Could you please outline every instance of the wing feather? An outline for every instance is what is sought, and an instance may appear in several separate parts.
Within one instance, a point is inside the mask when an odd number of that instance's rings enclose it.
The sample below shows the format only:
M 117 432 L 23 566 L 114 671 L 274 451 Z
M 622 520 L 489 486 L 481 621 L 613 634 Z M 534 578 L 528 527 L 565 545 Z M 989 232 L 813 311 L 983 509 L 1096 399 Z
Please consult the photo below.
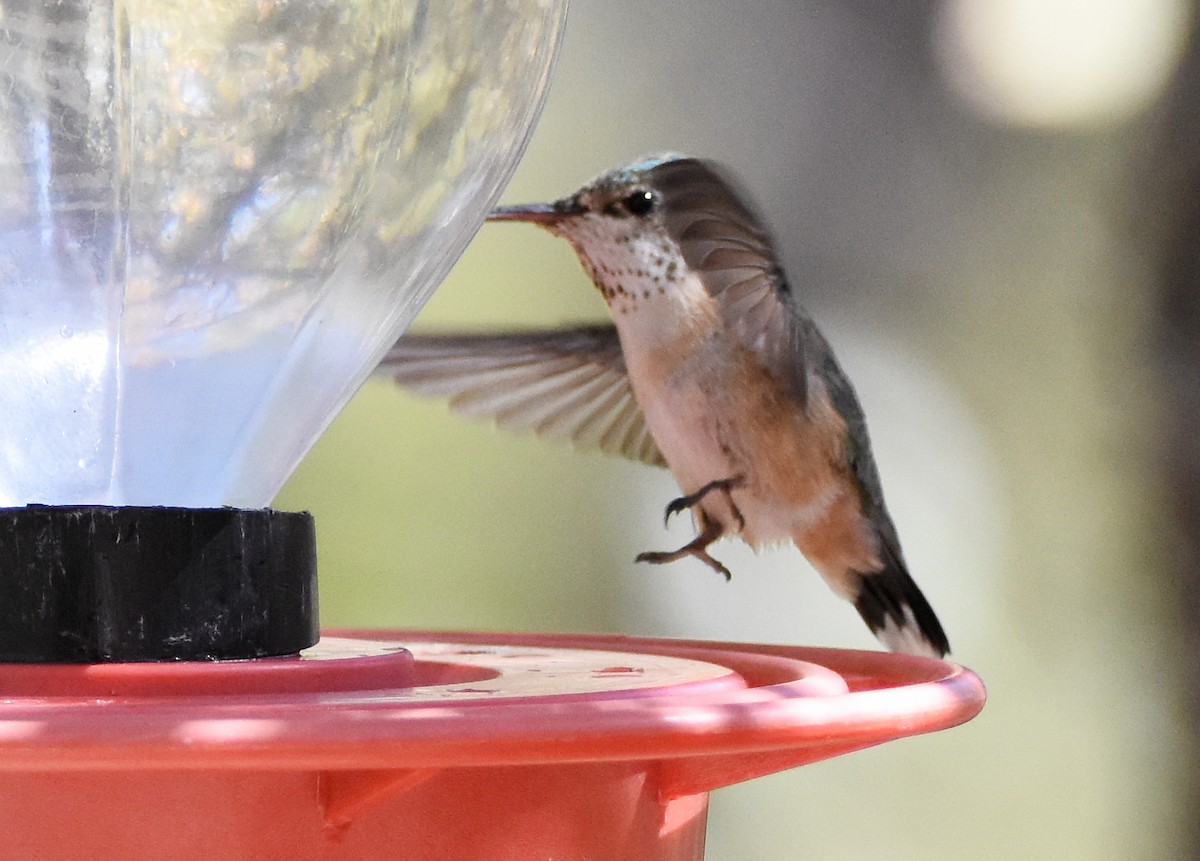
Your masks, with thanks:
M 776 377 L 804 402 L 808 393 L 804 317 L 779 266 L 770 236 L 736 189 L 736 185 L 712 163 L 693 159 L 681 159 L 663 163 L 655 169 L 654 184 L 666 200 L 664 208 L 667 224 L 690 268 L 699 273 L 706 288 L 716 299 L 727 330 L 736 334 Z
M 531 431 L 544 438 L 568 439 L 581 448 L 594 448 L 657 466 L 666 466 L 632 392 L 615 326 L 603 325 L 556 330 L 519 332 L 506 334 L 406 334 L 389 350 L 375 372 L 416 393 L 448 398 L 452 410 L 468 416 L 492 418 L 501 428 Z

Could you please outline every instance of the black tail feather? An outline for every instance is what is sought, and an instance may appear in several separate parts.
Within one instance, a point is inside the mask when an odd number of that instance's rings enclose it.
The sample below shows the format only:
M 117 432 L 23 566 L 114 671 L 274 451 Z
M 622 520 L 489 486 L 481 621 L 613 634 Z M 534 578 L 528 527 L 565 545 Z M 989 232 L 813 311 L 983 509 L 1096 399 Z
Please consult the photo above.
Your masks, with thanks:
M 855 607 L 872 632 L 893 651 L 910 652 L 931 652 L 938 657 L 944 657 L 950 650 L 948 639 L 934 611 L 908 572 L 902 560 L 894 553 L 885 551 L 885 565 L 880 571 L 860 572 L 860 588 Z

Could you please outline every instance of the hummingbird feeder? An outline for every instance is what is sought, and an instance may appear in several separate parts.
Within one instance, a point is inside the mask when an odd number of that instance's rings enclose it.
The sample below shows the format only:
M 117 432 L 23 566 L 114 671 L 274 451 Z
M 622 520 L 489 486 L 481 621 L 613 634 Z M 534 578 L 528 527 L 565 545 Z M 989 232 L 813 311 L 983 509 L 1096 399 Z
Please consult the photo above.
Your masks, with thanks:
M 225 0 L 0 0 L 0 406 L 0 825 L 9 857 L 303 859 L 700 859 L 709 791 L 730 783 L 969 719 L 983 706 L 983 687 L 971 672 L 941 661 L 862 652 L 606 637 L 319 631 L 312 518 L 266 508 L 290 472 L 422 306 L 501 192 L 539 112 L 565 19 L 565 0 L 229 3 Z

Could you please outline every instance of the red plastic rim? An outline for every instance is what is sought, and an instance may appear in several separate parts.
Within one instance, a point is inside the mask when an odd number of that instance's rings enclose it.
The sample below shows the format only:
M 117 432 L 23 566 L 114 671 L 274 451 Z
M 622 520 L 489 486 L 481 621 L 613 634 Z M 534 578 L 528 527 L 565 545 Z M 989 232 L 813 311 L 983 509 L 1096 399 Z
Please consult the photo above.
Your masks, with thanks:
M 964 723 L 984 706 L 984 686 L 972 672 L 947 662 L 873 652 L 582 635 L 354 631 L 328 633 L 322 644 L 299 658 L 213 664 L 108 665 L 103 669 L 57 667 L 53 676 L 37 681 L 20 665 L 0 665 L 0 770 L 142 769 L 146 768 L 405 769 L 737 755 L 772 752 L 829 749 L 829 754 Z

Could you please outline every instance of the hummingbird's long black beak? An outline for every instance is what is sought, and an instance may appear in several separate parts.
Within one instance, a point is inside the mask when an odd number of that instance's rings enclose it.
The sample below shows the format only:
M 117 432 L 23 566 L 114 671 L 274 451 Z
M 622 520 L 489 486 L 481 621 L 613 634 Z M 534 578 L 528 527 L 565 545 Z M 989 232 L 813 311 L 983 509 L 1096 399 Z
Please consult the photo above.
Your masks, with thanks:
M 487 217 L 487 221 L 519 221 L 530 222 L 542 225 L 553 225 L 568 217 L 582 213 L 585 209 L 571 199 L 547 204 L 526 204 L 497 207 Z

